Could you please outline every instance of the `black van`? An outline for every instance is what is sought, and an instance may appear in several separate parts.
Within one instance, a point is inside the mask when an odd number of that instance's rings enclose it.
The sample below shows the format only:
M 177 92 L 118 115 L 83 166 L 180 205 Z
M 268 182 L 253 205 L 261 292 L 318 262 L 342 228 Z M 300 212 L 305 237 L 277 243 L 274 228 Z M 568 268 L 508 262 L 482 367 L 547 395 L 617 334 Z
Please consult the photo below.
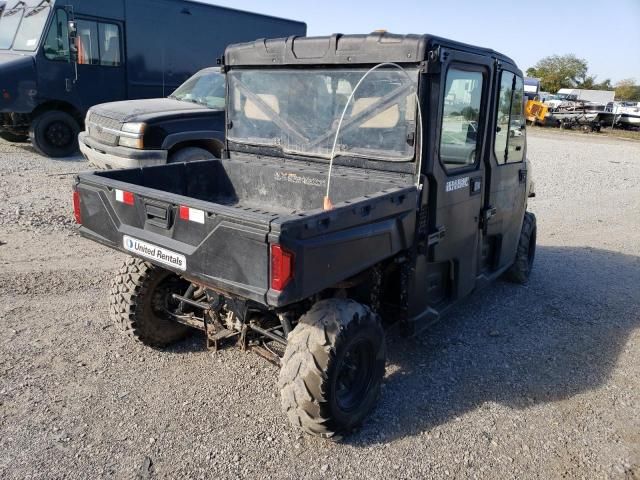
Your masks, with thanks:
M 263 37 L 305 35 L 307 26 L 303 23 L 184 0 L 7 0 L 0 3 L 0 137 L 13 141 L 30 139 L 40 153 L 55 157 L 68 155 L 76 151 L 78 132 L 82 130 L 86 112 L 92 105 L 119 100 L 165 97 L 197 71 L 205 67 L 215 65 L 227 44 Z

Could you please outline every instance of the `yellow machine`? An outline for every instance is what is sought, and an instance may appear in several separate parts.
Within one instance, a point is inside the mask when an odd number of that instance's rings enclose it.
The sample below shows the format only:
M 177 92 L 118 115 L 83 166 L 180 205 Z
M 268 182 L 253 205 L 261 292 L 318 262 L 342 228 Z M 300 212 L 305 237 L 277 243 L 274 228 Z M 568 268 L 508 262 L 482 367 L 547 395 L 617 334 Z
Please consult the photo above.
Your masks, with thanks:
M 541 102 L 537 100 L 528 100 L 525 106 L 525 112 L 526 120 L 532 124 L 539 123 L 544 123 L 546 116 L 548 112 L 548 106 Z

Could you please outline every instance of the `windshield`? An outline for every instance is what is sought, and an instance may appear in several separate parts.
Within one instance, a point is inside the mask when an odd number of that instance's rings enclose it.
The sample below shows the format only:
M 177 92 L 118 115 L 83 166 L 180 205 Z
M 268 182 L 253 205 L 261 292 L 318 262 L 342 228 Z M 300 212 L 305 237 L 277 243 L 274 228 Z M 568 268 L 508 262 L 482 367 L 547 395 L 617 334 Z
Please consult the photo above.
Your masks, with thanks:
M 341 115 L 354 88 L 368 70 L 361 69 L 302 70 L 239 70 L 228 72 L 229 88 L 229 140 L 241 143 L 279 147 L 285 152 L 329 158 Z M 416 124 L 416 93 L 418 73 L 416 69 L 407 70 L 408 75 L 398 69 L 385 69 L 381 68 L 370 73 L 358 88 L 349 104 L 341 127 L 335 154 L 394 161 L 406 161 L 413 159 Z
M 9 3 L 5 4 L 5 8 L 0 17 L 0 49 L 11 49 L 23 51 L 35 51 L 37 47 L 49 14 L 50 8 L 48 0 L 29 0 Z
M 209 69 L 198 72 L 179 87 L 170 97 L 182 101 L 197 103 L 213 109 L 219 109 L 224 108 L 225 102 L 225 90 L 224 75 L 217 69 L 213 70 Z

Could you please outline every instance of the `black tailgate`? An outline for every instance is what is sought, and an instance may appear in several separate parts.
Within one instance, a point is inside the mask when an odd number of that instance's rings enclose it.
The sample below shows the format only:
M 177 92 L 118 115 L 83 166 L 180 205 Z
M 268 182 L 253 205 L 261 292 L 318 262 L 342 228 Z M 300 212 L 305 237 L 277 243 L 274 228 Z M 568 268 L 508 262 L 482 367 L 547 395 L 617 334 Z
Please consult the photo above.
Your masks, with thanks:
M 268 243 L 269 223 L 277 214 L 261 210 L 228 206 L 140 186 L 89 173 L 78 175 L 76 189 L 80 197 L 82 224 L 80 234 L 108 246 L 151 261 L 166 268 L 213 287 L 263 303 L 269 286 L 269 256 Z M 180 207 L 194 209 L 194 221 L 181 218 Z M 181 265 L 179 261 L 183 255 L 186 265 Z M 123 201 L 124 192 L 129 204 Z

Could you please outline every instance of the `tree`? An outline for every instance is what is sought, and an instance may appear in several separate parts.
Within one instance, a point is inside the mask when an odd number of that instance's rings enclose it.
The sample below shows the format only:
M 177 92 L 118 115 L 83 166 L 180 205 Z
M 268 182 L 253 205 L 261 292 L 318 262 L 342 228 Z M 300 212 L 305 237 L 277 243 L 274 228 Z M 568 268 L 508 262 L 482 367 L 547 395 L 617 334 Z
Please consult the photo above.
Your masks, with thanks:
M 546 57 L 537 62 L 535 66 L 527 70 L 527 75 L 533 77 L 540 78 L 541 82 L 541 88 L 545 91 L 556 92 L 561 88 L 574 88 L 587 80 L 588 65 L 586 60 L 578 58 L 573 54 L 568 54 L 564 55 L 554 55 Z M 591 81 L 596 79 L 592 76 Z
M 615 84 L 615 96 L 617 100 L 626 101 L 640 101 L 640 85 L 636 85 L 634 79 L 631 78 L 627 79 L 621 80 Z
M 592 76 L 588 75 L 582 80 L 578 83 L 577 87 L 582 89 L 603 90 L 614 90 L 610 79 L 607 79 L 600 83 L 596 83 L 596 75 Z

